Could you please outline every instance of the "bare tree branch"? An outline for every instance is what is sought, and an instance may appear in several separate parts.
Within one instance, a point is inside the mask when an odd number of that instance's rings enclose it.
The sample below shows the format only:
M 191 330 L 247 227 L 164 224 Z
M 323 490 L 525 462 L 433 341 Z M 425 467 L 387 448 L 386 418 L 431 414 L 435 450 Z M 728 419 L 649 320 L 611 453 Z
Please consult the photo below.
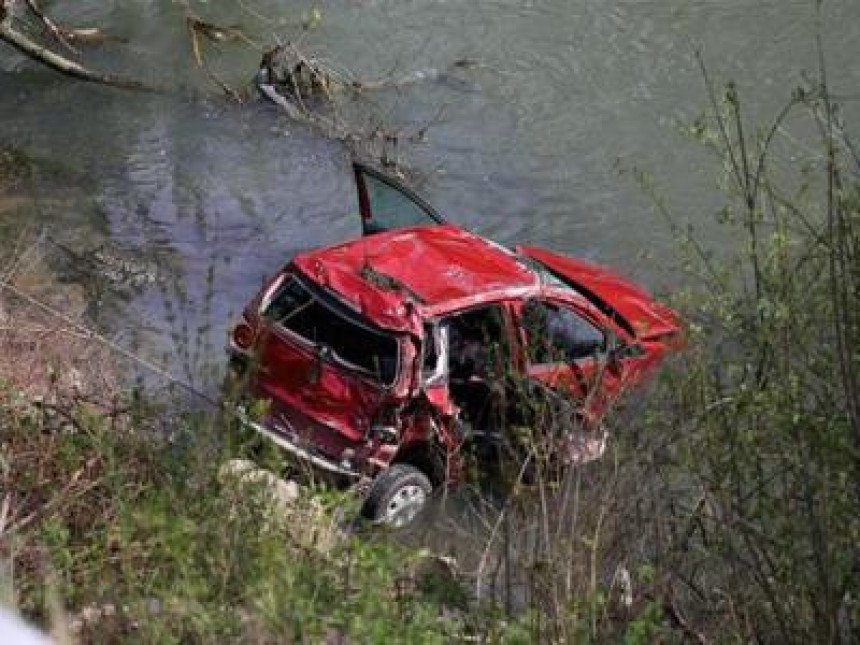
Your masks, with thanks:
M 53 38 L 71 52 L 77 54 L 77 50 L 72 46 L 67 38 L 67 32 L 51 20 L 41 9 L 36 0 L 24 0 L 31 11 L 43 25 Z
M 112 74 L 97 72 L 69 59 L 34 41 L 27 35 L 16 29 L 13 24 L 13 9 L 16 0 L 1 0 L 0 5 L 0 39 L 6 42 L 26 56 L 62 74 L 85 81 L 125 89 L 150 92 L 159 92 L 163 90 L 134 79 Z M 77 32 L 63 30 L 45 16 L 34 0 L 25 0 L 28 7 L 51 34 L 61 43 L 71 50 L 75 51 L 65 39 Z M 81 30 L 82 35 L 91 34 L 90 30 Z

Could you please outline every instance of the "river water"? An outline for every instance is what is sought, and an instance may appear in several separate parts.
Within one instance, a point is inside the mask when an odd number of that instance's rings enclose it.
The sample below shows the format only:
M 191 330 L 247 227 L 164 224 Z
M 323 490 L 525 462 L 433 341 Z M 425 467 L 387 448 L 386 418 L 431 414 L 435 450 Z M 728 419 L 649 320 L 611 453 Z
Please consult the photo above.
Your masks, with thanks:
M 814 3 L 810 0 L 336 0 L 318 2 L 190 2 L 190 9 L 202 19 L 241 27 L 254 40 L 270 45 L 278 38 L 301 42 L 301 47 L 364 80 L 445 67 L 464 57 L 479 63 L 473 70 L 366 95 L 349 110 L 365 120 L 409 133 L 431 121 L 425 144 L 403 144 L 398 152 L 406 165 L 422 171 L 421 192 L 447 217 L 504 243 L 531 242 L 603 262 L 656 290 L 674 284 L 666 260 L 673 246 L 669 231 L 624 167 L 647 169 L 678 216 L 720 244 L 715 228 L 717 162 L 680 130 L 702 112 L 708 99 L 692 52 L 700 48 L 715 79 L 736 81 L 752 122 L 763 123 L 781 107 L 804 72 L 816 70 Z M 48 3 L 49 11 L 67 25 L 96 25 L 124 40 L 84 52 L 92 67 L 119 71 L 170 87 L 167 95 L 146 95 L 78 83 L 32 65 L 0 42 L 0 143 L 14 146 L 38 162 L 29 189 L 35 198 L 3 211 L 2 242 L 7 248 L 22 229 L 38 230 L 67 248 L 84 254 L 99 245 L 148 260 L 158 273 L 154 284 L 109 286 L 92 293 L 91 314 L 121 342 L 202 387 L 220 369 L 226 327 L 263 279 L 298 249 L 349 238 L 359 231 L 347 156 L 342 146 L 290 121 L 264 102 L 233 105 L 194 67 L 185 27 L 186 6 L 166 0 L 84 1 Z M 860 0 L 825 1 L 823 31 L 831 84 L 838 94 L 858 96 L 860 76 Z M 256 51 L 224 42 L 209 50 L 214 68 L 232 85 L 248 84 L 260 57 Z M 809 153 L 790 121 L 780 139 L 790 155 Z M 858 102 L 845 102 L 848 130 L 860 134 Z M 299 27 L 316 6 L 320 20 L 309 32 Z

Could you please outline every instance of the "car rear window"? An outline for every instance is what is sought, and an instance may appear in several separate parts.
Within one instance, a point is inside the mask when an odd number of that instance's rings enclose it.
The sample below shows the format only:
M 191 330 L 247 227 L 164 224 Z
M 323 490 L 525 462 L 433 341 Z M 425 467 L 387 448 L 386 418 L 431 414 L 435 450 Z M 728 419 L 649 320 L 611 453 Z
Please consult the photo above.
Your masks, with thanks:
M 265 307 L 263 314 L 265 318 L 286 328 L 325 351 L 330 351 L 334 359 L 348 367 L 370 375 L 384 385 L 391 385 L 396 381 L 399 361 L 399 347 L 396 337 L 373 327 L 368 323 L 361 321 L 344 307 L 326 297 L 313 293 L 295 278 L 288 278 L 277 289 Z

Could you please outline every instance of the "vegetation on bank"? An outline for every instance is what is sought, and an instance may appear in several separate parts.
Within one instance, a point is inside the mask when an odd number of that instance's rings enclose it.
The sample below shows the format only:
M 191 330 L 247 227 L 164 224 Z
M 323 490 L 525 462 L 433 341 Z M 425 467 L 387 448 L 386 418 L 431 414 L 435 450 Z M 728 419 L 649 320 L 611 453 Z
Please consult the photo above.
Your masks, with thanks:
M 2 391 L 4 524 L 3 555 L 18 609 L 26 616 L 85 642 L 212 642 L 340 641 L 343 635 L 360 642 L 444 642 L 461 631 L 457 614 L 445 615 L 443 600 L 434 599 L 417 555 L 347 534 L 333 517 L 324 494 L 303 496 L 284 506 L 274 502 L 263 484 L 224 471 L 220 467 L 237 449 L 225 424 L 210 417 L 171 418 L 138 402 L 125 409 L 106 412 L 87 400 L 32 403 L 7 386 Z
M 0 559 L 8 597 L 26 617 L 81 641 L 428 642 L 472 639 L 487 642 L 672 641 L 852 642 L 860 635 L 860 170 L 860 160 L 828 93 L 822 66 L 820 83 L 796 90 L 773 125 L 755 131 L 744 119 L 740 95 L 731 84 L 719 92 L 708 80 L 711 109 L 689 130 L 722 161 L 725 202 L 718 217 L 738 240 L 736 253 L 719 256 L 676 219 L 643 172 L 632 171 L 678 236 L 688 285 L 673 300 L 690 323 L 687 350 L 663 371 L 648 401 L 634 415 L 617 412 L 611 447 L 602 461 L 569 471 L 560 479 L 543 475 L 539 455 L 532 485 L 517 485 L 498 502 L 481 506 L 474 532 L 476 562 L 457 566 L 394 543 L 378 533 L 355 534 L 341 520 L 351 501 L 324 490 L 308 490 L 287 506 L 274 504 L 265 485 L 222 472 L 221 464 L 246 450 L 243 435 L 220 414 L 183 414 L 122 392 L 106 354 L 92 354 L 91 343 L 64 332 L 46 336 L 45 325 L 11 300 L 4 303 L 0 379 Z M 787 164 L 778 130 L 789 118 L 806 123 L 822 142 L 817 154 L 795 168 Z

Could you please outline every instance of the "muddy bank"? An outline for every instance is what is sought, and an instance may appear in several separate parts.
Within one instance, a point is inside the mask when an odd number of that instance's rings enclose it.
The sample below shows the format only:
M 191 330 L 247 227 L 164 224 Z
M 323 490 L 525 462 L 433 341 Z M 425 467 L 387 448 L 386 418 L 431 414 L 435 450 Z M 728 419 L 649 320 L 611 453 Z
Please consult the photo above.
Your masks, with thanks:
M 46 402 L 62 399 L 109 400 L 120 394 L 121 388 L 110 352 L 83 330 L 88 323 L 86 291 L 80 284 L 58 282 L 54 273 L 41 258 L 21 255 L 17 264 L 8 265 L 2 277 L 13 288 L 0 291 L 0 381 L 10 385 L 27 397 Z M 20 297 L 17 292 L 32 297 L 32 301 Z M 37 300 L 44 306 L 34 305 Z
M 19 149 L 0 142 L 0 255 L 0 343 L 0 379 L 27 396 L 43 401 L 61 398 L 111 398 L 121 388 L 110 352 L 85 331 L 92 325 L 93 284 L 83 273 L 74 270 L 74 265 L 45 229 L 55 225 L 73 245 L 82 246 L 103 238 L 102 232 L 86 226 L 63 227 L 88 201 L 85 178 L 53 161 L 33 159 Z M 51 185 L 50 198 L 42 198 L 42 189 L 47 182 Z
M 105 343 L 94 340 L 98 332 L 112 338 L 114 331 L 108 320 L 142 289 L 154 287 L 166 281 L 173 270 L 172 260 L 167 253 L 148 258 L 136 248 L 121 245 L 111 239 L 109 228 L 98 199 L 91 191 L 92 182 L 86 173 L 66 166 L 62 161 L 31 156 L 22 150 L 0 141 L 0 257 L 0 282 L 8 285 L 0 291 L 0 352 L 4 353 L 0 375 L 29 390 L 43 391 L 47 384 L 46 366 L 56 363 L 73 374 L 72 380 L 93 381 L 77 371 L 76 364 L 101 363 L 93 354 L 106 356 L 110 352 Z M 114 380 L 118 369 L 93 369 L 95 381 L 105 372 Z M 121 356 L 113 356 L 112 363 L 128 366 Z M 133 349 L 133 338 L 125 341 Z

